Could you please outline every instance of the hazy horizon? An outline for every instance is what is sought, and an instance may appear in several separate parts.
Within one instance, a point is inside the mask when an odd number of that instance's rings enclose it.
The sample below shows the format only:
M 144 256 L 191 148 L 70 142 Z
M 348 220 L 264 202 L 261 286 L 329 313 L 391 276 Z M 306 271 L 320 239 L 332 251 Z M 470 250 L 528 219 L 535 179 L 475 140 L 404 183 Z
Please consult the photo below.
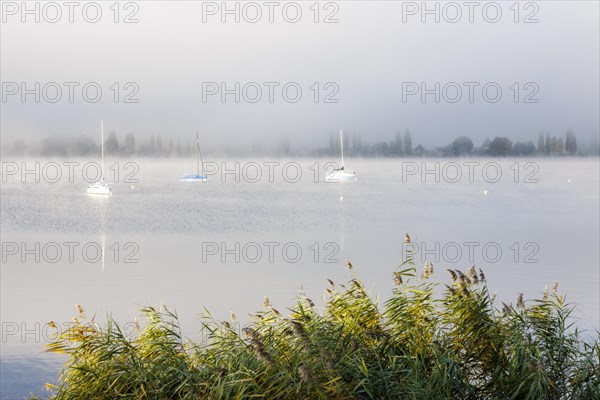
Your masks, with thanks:
M 538 23 L 515 23 L 509 5 L 501 2 L 503 15 L 498 23 L 485 22 L 479 9 L 475 10 L 473 24 L 468 22 L 466 13 L 458 23 L 446 22 L 444 13 L 438 24 L 430 15 L 424 24 L 417 15 L 406 14 L 404 2 L 380 2 L 376 8 L 365 2 L 336 2 L 338 10 L 320 9 L 320 20 L 332 13 L 339 23 L 315 23 L 308 3 L 302 3 L 302 20 L 288 24 L 277 11 L 271 24 L 263 17 L 257 24 L 230 18 L 223 24 L 219 15 L 203 14 L 202 3 L 172 2 L 169 7 L 161 7 L 161 2 L 139 2 L 135 16 L 139 23 L 114 23 L 107 3 L 103 5 L 104 16 L 97 24 L 86 23 L 76 11 L 74 24 L 66 22 L 66 15 L 58 22 L 21 23 L 20 14 L 3 16 L 1 47 L 2 94 L 2 146 L 11 146 L 18 137 L 30 142 L 50 136 L 99 135 L 99 120 L 105 120 L 106 131 L 115 130 L 120 136 L 133 131 L 140 139 L 151 135 L 184 140 L 200 129 L 205 146 L 269 144 L 288 137 L 297 148 L 326 145 L 329 134 L 340 129 L 372 142 L 392 139 L 397 131 L 411 130 L 416 144 L 431 147 L 445 145 L 461 134 L 471 137 L 476 145 L 485 139 L 504 135 L 514 141 L 534 141 L 540 130 L 562 137 L 571 128 L 584 143 L 598 133 L 599 81 L 597 2 L 537 2 L 538 11 L 521 9 L 519 19 L 533 14 Z M 224 104 L 217 95 L 206 95 L 210 81 L 231 87 L 256 82 L 263 92 L 260 100 L 254 104 L 229 94 Z M 438 104 L 431 93 L 422 104 L 419 93 L 407 96 L 413 82 L 428 89 L 454 82 L 463 89 L 461 100 L 451 104 L 444 96 Z M 23 84 L 29 89 L 55 81 L 64 91 L 56 103 L 34 101 L 34 95 L 26 95 L 24 104 L 10 83 Z M 98 103 L 84 102 L 79 88 L 94 81 L 104 90 Z M 493 81 L 503 90 L 501 99 L 494 103 L 483 100 L 480 88 Z M 284 100 L 279 89 L 288 82 L 301 87 L 303 96 L 295 103 Z M 68 101 L 66 82 L 77 82 L 73 104 Z M 268 101 L 266 82 L 278 82 L 272 103 Z M 467 99 L 468 82 L 477 82 L 472 103 Z M 111 86 L 118 82 L 120 101 L 115 103 Z M 123 103 L 123 97 L 136 91 L 136 103 Z M 314 81 L 319 88 L 319 103 L 314 103 Z M 519 83 L 518 103 L 514 102 L 514 83 Z M 450 85 L 445 97 L 452 97 L 456 87 Z M 337 103 L 322 102 L 328 93 Z M 527 95 L 538 103 L 523 103 Z M 121 10 L 121 19 L 133 10 Z M 137 86 L 124 87 L 130 81 Z

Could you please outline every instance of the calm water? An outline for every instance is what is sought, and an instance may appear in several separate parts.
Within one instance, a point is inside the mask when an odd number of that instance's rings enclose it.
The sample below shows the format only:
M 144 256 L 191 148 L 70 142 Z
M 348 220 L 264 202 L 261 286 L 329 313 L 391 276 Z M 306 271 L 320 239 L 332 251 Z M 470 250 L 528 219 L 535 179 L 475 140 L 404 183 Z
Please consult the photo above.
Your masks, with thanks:
M 385 297 L 391 288 L 391 273 L 405 252 L 402 243 L 407 231 L 419 248 L 416 254 L 419 269 L 425 259 L 433 261 L 440 280 L 448 281 L 444 268 L 466 268 L 473 264 L 485 269 L 491 291 L 498 291 L 498 300 L 513 303 L 520 292 L 533 299 L 556 280 L 571 302 L 578 305 L 579 326 L 591 330 L 600 328 L 599 291 L 599 163 L 597 159 L 435 160 L 352 160 L 347 164 L 358 172 L 358 181 L 336 184 L 322 183 L 324 160 L 227 160 L 227 167 L 233 170 L 235 161 L 240 162 L 239 184 L 234 173 L 222 176 L 223 164 L 206 184 L 178 182 L 178 177 L 194 168 L 188 160 L 136 160 L 138 184 L 122 181 L 134 168 L 109 163 L 120 173 L 111 198 L 87 197 L 80 167 L 74 169 L 75 183 L 64 177 L 58 183 L 35 183 L 33 176 L 10 175 L 1 190 L 2 255 L 1 282 L 2 342 L 2 398 L 22 398 L 56 378 L 63 358 L 42 353 L 52 331 L 43 325 L 50 319 L 65 327 L 75 313 L 74 304 L 83 304 L 88 315 L 102 321 L 108 313 L 124 323 L 133 321 L 140 306 L 165 304 L 179 313 L 185 333 L 194 338 L 200 326 L 196 320 L 205 305 L 217 319 L 228 319 L 232 309 L 243 322 L 247 314 L 262 307 L 263 296 L 268 295 L 279 310 L 286 310 L 301 284 L 317 304 L 327 277 L 339 282 L 348 278 L 343 261 L 348 258 L 373 292 Z M 439 162 L 439 184 L 434 173 L 422 176 L 423 167 L 434 171 Z M 252 184 L 257 165 L 261 168 L 263 178 Z M 297 183 L 291 183 L 299 166 L 303 175 Z M 456 177 L 457 164 L 463 176 L 456 183 L 448 182 Z M 273 181 L 269 183 L 269 161 L 273 161 Z M 473 183 L 466 162 L 473 162 Z M 503 174 L 498 182 L 492 182 L 498 170 Z M 281 174 L 287 164 L 286 179 Z

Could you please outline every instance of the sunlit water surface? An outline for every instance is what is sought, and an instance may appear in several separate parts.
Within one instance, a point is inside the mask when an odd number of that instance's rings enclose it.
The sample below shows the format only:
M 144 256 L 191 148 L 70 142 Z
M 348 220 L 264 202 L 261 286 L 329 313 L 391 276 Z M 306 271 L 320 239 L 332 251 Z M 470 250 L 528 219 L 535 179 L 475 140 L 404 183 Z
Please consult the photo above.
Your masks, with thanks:
M 301 284 L 317 304 L 328 277 L 337 282 L 349 279 L 344 260 L 351 260 L 357 273 L 373 293 L 385 298 L 392 288 L 391 274 L 403 257 L 405 231 L 420 248 L 416 255 L 419 270 L 426 258 L 433 262 L 439 281 L 448 282 L 446 268 L 466 268 L 473 264 L 484 268 L 491 291 L 497 291 L 498 301 L 513 302 L 521 291 L 526 299 L 540 296 L 545 286 L 551 287 L 556 279 L 577 309 L 578 326 L 591 330 L 599 328 L 599 159 L 566 159 L 370 160 L 348 160 L 347 165 L 357 171 L 358 181 L 334 184 L 323 183 L 325 160 L 227 160 L 229 168 L 239 161 L 241 175 L 250 161 L 261 166 L 263 177 L 256 183 L 249 182 L 256 176 L 249 166 L 236 184 L 234 174 L 215 173 L 205 184 L 179 182 L 178 178 L 195 166 L 187 160 L 133 160 L 140 168 L 134 176 L 139 183 L 122 182 L 131 169 L 122 167 L 126 160 L 118 160 L 119 182 L 114 184 L 112 198 L 89 198 L 79 170 L 74 182 L 34 183 L 30 175 L 23 184 L 20 175 L 8 177 L 1 190 L 3 261 L 1 269 L 2 367 L 2 398 L 22 398 L 31 393 L 44 394 L 40 386 L 57 378 L 63 358 L 42 352 L 53 332 L 44 324 L 51 319 L 65 328 L 75 313 L 75 304 L 84 305 L 88 317 L 103 321 L 108 313 L 124 324 L 131 323 L 142 305 L 165 305 L 178 311 L 185 335 L 199 337 L 197 317 L 206 306 L 217 319 L 229 319 L 232 309 L 243 323 L 248 313 L 261 309 L 265 294 L 280 311 L 291 305 Z M 439 184 L 434 175 L 408 174 L 416 167 L 434 169 L 439 162 Z M 483 166 L 495 162 L 500 166 L 502 178 L 493 184 L 495 165 L 483 177 Z M 47 251 L 38 262 L 23 249 L 35 249 L 36 243 Z M 455 183 L 448 182 L 456 176 L 450 162 L 457 162 L 464 176 Z M 57 243 L 64 254 L 52 263 L 56 254 L 49 243 Z M 464 162 L 475 162 L 473 181 Z M 65 243 L 76 242 L 72 261 Z M 303 173 L 299 181 L 292 183 L 297 165 Z M 269 182 L 269 161 L 280 163 L 273 166 L 273 182 Z M 282 177 L 283 166 L 296 162 L 287 172 L 286 179 Z M 96 257 L 94 249 L 103 248 L 103 257 Z M 87 261 L 82 249 L 87 244 Z

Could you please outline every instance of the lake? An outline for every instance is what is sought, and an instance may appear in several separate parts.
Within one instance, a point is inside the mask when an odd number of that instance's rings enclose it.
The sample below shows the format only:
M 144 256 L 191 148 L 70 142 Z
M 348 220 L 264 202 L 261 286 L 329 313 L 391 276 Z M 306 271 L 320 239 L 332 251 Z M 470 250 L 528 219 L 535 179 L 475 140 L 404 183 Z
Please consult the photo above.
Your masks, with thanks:
M 392 272 L 412 250 L 419 271 L 426 260 L 433 262 L 438 281 L 449 282 L 445 268 L 482 267 L 491 291 L 497 291 L 497 302 L 515 303 L 519 293 L 532 300 L 558 280 L 560 289 L 577 308 L 578 327 L 591 330 L 600 328 L 599 215 L 599 158 L 465 159 L 350 159 L 345 163 L 357 173 L 357 181 L 334 183 L 324 182 L 329 159 L 227 159 L 205 164 L 209 178 L 207 183 L 179 182 L 179 177 L 196 169 L 192 159 L 107 159 L 108 180 L 115 181 L 110 199 L 87 196 L 85 178 L 94 175 L 94 165 L 84 160 L 4 159 L 1 195 L 2 253 L 1 282 L 2 356 L 2 398 L 22 398 L 31 393 L 44 394 L 40 387 L 47 381 L 55 382 L 64 358 L 42 352 L 54 332 L 45 325 L 50 320 L 66 328 L 80 303 L 88 316 L 104 322 L 108 313 L 130 328 L 142 305 L 165 305 L 178 312 L 185 335 L 199 337 L 198 315 L 206 308 L 219 320 L 229 320 L 232 310 L 243 323 L 251 311 L 261 310 L 264 295 L 284 314 L 301 286 L 318 305 L 328 278 L 340 283 L 350 278 L 344 260 L 351 260 L 356 272 L 373 294 L 385 298 L 393 286 Z M 408 231 L 412 244 L 403 244 Z

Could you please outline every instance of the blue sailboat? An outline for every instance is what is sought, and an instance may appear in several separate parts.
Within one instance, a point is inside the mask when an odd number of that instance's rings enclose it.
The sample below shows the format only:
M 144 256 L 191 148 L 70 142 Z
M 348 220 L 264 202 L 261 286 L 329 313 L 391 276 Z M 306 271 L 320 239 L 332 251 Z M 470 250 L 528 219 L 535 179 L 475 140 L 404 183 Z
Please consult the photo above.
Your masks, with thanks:
M 187 174 L 180 178 L 180 181 L 191 182 L 206 182 L 208 178 L 205 173 L 204 166 L 200 149 L 198 129 L 196 132 L 196 150 L 197 170 L 195 174 Z

